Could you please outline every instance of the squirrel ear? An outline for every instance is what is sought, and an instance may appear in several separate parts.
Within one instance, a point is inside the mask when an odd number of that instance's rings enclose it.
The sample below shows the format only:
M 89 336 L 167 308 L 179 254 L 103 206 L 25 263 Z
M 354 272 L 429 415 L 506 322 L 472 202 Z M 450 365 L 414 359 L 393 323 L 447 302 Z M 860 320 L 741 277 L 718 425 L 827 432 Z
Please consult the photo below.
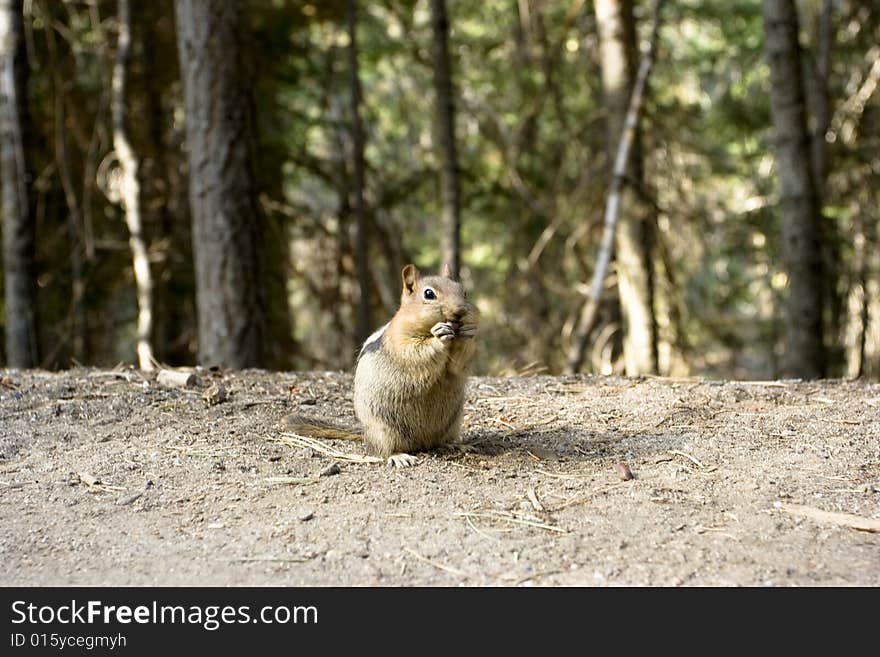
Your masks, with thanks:
M 442 276 L 446 278 L 452 278 L 452 271 L 450 266 L 447 262 L 443 266 L 442 272 Z
M 414 291 L 415 285 L 419 277 L 419 270 L 412 264 L 408 264 L 403 268 L 402 273 L 403 288 L 405 293 L 411 293 Z

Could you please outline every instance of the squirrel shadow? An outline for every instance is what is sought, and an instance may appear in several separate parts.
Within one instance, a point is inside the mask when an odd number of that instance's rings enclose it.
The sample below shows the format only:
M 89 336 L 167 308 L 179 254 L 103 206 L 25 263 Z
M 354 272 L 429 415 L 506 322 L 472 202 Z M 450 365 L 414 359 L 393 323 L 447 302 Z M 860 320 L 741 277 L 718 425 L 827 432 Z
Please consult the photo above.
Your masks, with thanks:
M 589 431 L 582 428 L 565 425 L 551 428 L 508 430 L 472 428 L 463 432 L 461 441 L 450 447 L 455 453 L 491 457 L 499 456 L 506 453 L 520 452 L 539 460 L 584 460 L 613 457 L 622 459 L 637 457 L 667 449 L 657 444 L 656 435 L 648 435 L 636 432 L 606 431 Z

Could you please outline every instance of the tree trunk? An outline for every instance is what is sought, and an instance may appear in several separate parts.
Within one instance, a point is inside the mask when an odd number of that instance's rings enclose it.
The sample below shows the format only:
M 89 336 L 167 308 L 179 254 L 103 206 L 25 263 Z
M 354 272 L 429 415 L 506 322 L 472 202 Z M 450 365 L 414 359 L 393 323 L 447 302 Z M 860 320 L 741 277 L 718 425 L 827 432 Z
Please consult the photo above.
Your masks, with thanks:
M 625 176 L 629 184 L 621 189 L 619 226 L 616 232 L 615 246 L 619 293 L 624 324 L 624 349 L 625 371 L 629 375 L 657 372 L 657 332 L 653 306 L 653 291 L 649 223 L 644 209 L 640 207 L 633 186 L 642 184 L 642 167 L 638 126 Z M 609 162 L 614 162 L 636 76 L 636 36 L 632 0 L 596 0 L 595 6 L 599 35 L 604 104 L 607 114 L 608 154 Z
M 453 278 L 459 278 L 461 261 L 460 250 L 461 219 L 460 214 L 460 186 L 457 151 L 455 135 L 455 93 L 452 80 L 448 41 L 449 24 L 445 0 L 430 0 L 433 34 L 433 75 L 436 98 L 436 110 L 437 132 L 439 140 L 440 169 L 443 239 L 442 255 L 444 266 L 448 266 Z
M 2 183 L 2 208 L 3 254 L 5 285 L 5 326 L 7 363 L 10 367 L 21 368 L 33 367 L 37 364 L 36 299 L 34 256 L 35 244 L 35 228 L 30 209 L 28 187 L 30 180 L 25 151 L 29 117 L 26 100 L 26 84 L 28 69 L 24 40 L 22 2 L 14 0 L 0 0 L 0 133 L 0 179 Z
M 347 0 L 347 21 L 349 40 L 348 53 L 352 143 L 352 184 L 350 204 L 354 211 L 356 226 L 355 249 L 355 264 L 359 293 L 356 315 L 356 325 L 355 343 L 358 348 L 372 332 L 370 316 L 370 279 L 368 263 L 368 239 L 366 210 L 364 196 L 365 162 L 364 158 L 365 140 L 360 110 L 362 97 L 358 63 L 357 34 L 357 0 Z
M 843 241 L 839 225 L 834 217 L 825 215 L 824 211 L 828 165 L 828 151 L 826 137 L 831 118 L 829 84 L 831 69 L 831 54 L 835 39 L 837 19 L 834 13 L 833 0 L 823 0 L 816 19 L 814 61 L 812 76 L 814 82 L 812 98 L 808 94 L 814 122 L 811 144 L 811 163 L 818 201 L 820 232 L 825 271 L 823 292 L 827 305 L 825 333 L 829 338 L 825 354 L 827 375 L 833 373 L 838 374 L 846 365 L 846 354 L 842 344 L 845 337 L 846 309 L 846 296 L 842 290 L 845 267 L 841 250 Z
M 823 376 L 825 368 L 823 337 L 823 265 L 821 253 L 819 215 L 819 197 L 811 166 L 810 136 L 808 132 L 800 46 L 798 39 L 798 19 L 794 0 L 762 0 L 766 37 L 766 51 L 769 62 L 771 112 L 776 134 L 776 155 L 781 189 L 783 257 L 788 279 L 788 298 L 786 302 L 786 347 L 782 366 L 784 375 L 802 378 L 817 378 Z
M 146 244 L 142 227 L 138 170 L 139 163 L 131 147 L 126 127 L 127 105 L 127 68 L 131 53 L 131 12 L 128 0 L 118 0 L 118 29 L 117 50 L 113 68 L 111 85 L 112 95 L 113 144 L 122 172 L 120 184 L 121 200 L 129 233 L 129 245 L 132 252 L 134 274 L 137 292 L 138 314 L 137 322 L 136 345 L 139 367 L 143 370 L 152 370 L 154 361 L 152 346 L 152 288 L 152 279 Z
M 849 378 L 858 378 L 864 374 L 867 329 L 869 320 L 869 302 L 868 289 L 869 279 L 867 265 L 867 239 L 864 214 L 857 209 L 853 218 L 853 254 L 851 268 L 853 272 L 848 297 L 848 320 L 844 340 L 846 363 L 845 375 Z
M 653 65 L 659 34 L 661 15 L 665 0 L 658 0 L 655 5 L 651 36 L 648 48 L 642 57 L 627 104 L 626 111 L 617 137 L 609 136 L 609 144 L 614 143 L 612 178 L 606 202 L 603 223 L 603 234 L 596 260 L 590 290 L 590 296 L 580 312 L 574 338 L 567 362 L 566 373 L 572 374 L 577 372 L 583 363 L 587 341 L 597 323 L 608 269 L 616 241 L 618 220 L 623 196 L 627 189 L 624 185 L 632 156 L 637 154 L 638 127 L 648 78 Z M 652 312 L 653 344 L 654 354 L 653 361 L 655 370 L 657 361 L 656 344 L 656 323 Z M 649 267 L 649 289 L 654 290 Z M 630 188 L 628 200 L 632 200 L 633 192 Z M 653 292 L 650 305 L 653 310 Z
M 88 332 L 88 316 L 85 303 L 86 279 L 81 204 L 77 197 L 67 141 L 68 127 L 65 94 L 65 81 L 55 40 L 56 26 L 49 21 L 43 21 L 48 53 L 48 68 L 52 73 L 53 102 L 54 154 L 67 210 L 67 224 L 69 244 L 69 259 L 71 282 L 71 294 L 68 335 L 56 346 L 46 363 L 52 363 L 66 340 L 71 342 L 70 359 L 75 363 L 87 362 L 89 349 Z
M 142 78 L 141 98 L 143 103 L 144 139 L 139 159 L 139 181 L 141 185 L 141 206 L 144 222 L 153 228 L 154 241 L 151 246 L 157 256 L 150 265 L 153 282 L 153 318 L 152 345 L 156 359 L 162 362 L 185 364 L 193 362 L 194 355 L 191 349 L 196 343 L 195 285 L 192 261 L 191 226 L 183 147 L 185 126 L 177 125 L 169 118 L 184 102 L 171 81 L 179 79 L 178 60 L 174 45 L 173 14 L 173 1 L 164 0 L 160 2 L 132 3 L 133 36 L 139 33 L 144 53 L 163 53 L 162 59 L 150 58 L 153 69 L 160 67 L 166 74 L 157 76 L 155 70 Z M 133 87 L 129 94 L 133 98 L 136 92 Z
M 256 197 L 253 166 L 253 121 L 247 71 L 244 62 L 247 41 L 243 36 L 247 23 L 243 0 L 176 0 L 178 50 L 183 81 L 196 285 L 199 338 L 199 361 L 206 365 L 221 365 L 236 368 L 263 366 L 266 329 L 266 307 L 261 283 L 264 228 Z
M 829 100 L 829 83 L 831 51 L 834 40 L 834 30 L 832 24 L 833 0 L 822 0 L 822 5 L 817 17 L 816 36 L 816 45 L 814 71 L 815 91 L 813 109 L 815 124 L 811 145 L 811 154 L 814 179 L 817 189 L 821 191 L 825 184 L 827 167 L 827 149 L 825 136 L 830 123 Z

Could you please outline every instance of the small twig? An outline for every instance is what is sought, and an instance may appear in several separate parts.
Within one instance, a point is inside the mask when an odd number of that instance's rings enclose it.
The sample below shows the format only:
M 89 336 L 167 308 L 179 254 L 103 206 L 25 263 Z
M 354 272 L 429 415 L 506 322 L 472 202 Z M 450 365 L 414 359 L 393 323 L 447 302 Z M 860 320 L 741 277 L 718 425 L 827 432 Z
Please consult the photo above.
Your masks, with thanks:
M 788 513 L 794 515 L 808 518 L 822 522 L 828 522 L 853 529 L 875 533 L 880 533 L 880 520 L 858 516 L 853 514 L 845 513 L 830 512 L 815 508 L 796 504 L 783 504 L 781 508 Z
M 510 584 L 513 586 L 518 586 L 530 580 L 551 575 L 563 573 L 565 571 L 559 570 L 547 570 L 533 573 L 519 578 L 515 580 Z
M 271 477 L 266 479 L 266 483 L 273 485 L 300 485 L 315 484 L 321 480 L 317 477 L 288 477 L 281 476 L 277 477 Z
M 499 541 L 499 538 L 488 534 L 481 530 L 475 525 L 470 517 L 466 516 L 465 519 L 470 528 L 479 535 L 484 537 L 493 541 Z
M 668 450 L 668 453 L 671 454 L 681 456 L 689 460 L 702 469 L 705 469 L 706 465 L 705 467 L 699 460 L 692 456 L 684 452 L 676 450 Z
M 255 557 L 243 557 L 226 559 L 222 559 L 219 561 L 230 562 L 240 562 L 244 563 L 257 562 L 280 562 L 303 563 L 314 558 L 314 556 L 294 557 L 253 556 Z
M 500 419 L 501 418 L 496 418 L 490 417 L 489 420 L 498 423 L 511 429 L 517 432 L 518 428 L 508 422 L 505 421 Z
M 726 531 L 726 527 L 710 527 L 698 526 L 695 530 L 697 534 L 712 533 L 717 535 L 726 537 L 736 541 L 741 540 L 734 535 Z
M 476 517 L 494 519 L 499 519 L 509 523 L 520 524 L 536 528 L 559 533 L 569 533 L 565 529 L 552 525 L 541 522 L 520 518 L 512 514 L 499 512 L 488 511 L 486 512 L 458 512 L 452 515 L 463 517 Z
M 406 547 L 403 549 L 419 560 L 436 568 L 463 577 L 470 577 L 469 574 L 457 569 L 434 561 L 423 556 L 410 548 Z
M 540 469 L 536 469 L 535 472 L 543 475 L 552 477 L 557 478 L 566 479 L 591 478 L 593 475 L 585 474 L 576 474 L 558 473 L 554 473 Z
M 81 483 L 85 484 L 90 490 L 103 492 L 124 491 L 125 487 L 111 485 L 104 483 L 96 477 L 84 472 L 78 472 L 77 474 Z
M 593 496 L 585 496 L 580 494 L 576 494 L 568 498 L 559 498 L 566 500 L 548 510 L 550 513 L 554 513 L 574 505 L 576 504 L 585 503 L 591 500 Z M 585 519 L 586 522 L 592 522 L 591 520 Z
M 528 499 L 535 511 L 540 512 L 545 512 L 546 510 L 539 500 L 537 496 L 534 488 L 528 488 L 526 494 Z

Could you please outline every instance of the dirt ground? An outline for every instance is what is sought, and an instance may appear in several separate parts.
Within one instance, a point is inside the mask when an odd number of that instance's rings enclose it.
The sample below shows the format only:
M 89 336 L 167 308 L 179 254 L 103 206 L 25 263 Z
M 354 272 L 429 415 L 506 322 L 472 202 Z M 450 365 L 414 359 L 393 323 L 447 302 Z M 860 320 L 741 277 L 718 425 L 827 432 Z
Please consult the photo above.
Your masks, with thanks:
M 859 518 L 815 515 L 815 510 L 852 514 L 867 522 L 880 518 L 880 385 L 861 382 L 742 382 L 584 377 L 473 378 L 469 385 L 462 449 L 424 456 L 417 467 L 399 470 L 328 455 L 285 438 L 284 417 L 294 412 L 354 425 L 350 375 L 332 373 L 201 372 L 200 388 L 168 386 L 132 370 L 105 371 L 81 369 L 60 373 L 0 371 L 0 582 L 4 585 L 864 585 L 880 586 L 880 534 L 852 528 Z M 357 457 L 364 454 L 359 443 L 327 442 L 327 446 Z M 618 463 L 627 463 L 635 478 L 623 481 Z

